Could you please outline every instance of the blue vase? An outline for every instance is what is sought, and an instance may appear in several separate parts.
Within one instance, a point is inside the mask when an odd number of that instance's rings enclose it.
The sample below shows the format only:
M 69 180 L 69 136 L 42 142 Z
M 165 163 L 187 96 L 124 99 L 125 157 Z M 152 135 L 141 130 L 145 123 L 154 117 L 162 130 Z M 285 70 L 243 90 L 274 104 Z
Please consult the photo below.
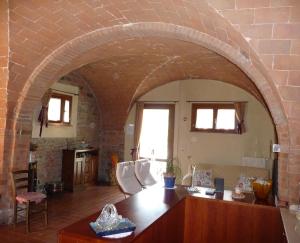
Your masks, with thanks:
M 164 183 L 166 188 L 174 188 L 175 184 L 175 181 L 176 177 L 174 176 L 172 177 L 164 177 Z

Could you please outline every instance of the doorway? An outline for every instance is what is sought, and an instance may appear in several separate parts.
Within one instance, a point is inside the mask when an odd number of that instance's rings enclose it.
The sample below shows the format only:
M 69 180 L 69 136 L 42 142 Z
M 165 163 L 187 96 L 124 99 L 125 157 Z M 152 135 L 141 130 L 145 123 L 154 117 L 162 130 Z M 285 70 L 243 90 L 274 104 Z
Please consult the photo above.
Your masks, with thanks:
M 151 170 L 152 174 L 156 177 L 156 180 L 161 180 L 162 176 L 166 169 L 166 161 L 173 158 L 174 132 L 174 118 L 175 104 L 144 104 L 143 115 L 141 130 L 139 150 L 139 154 L 140 158 L 147 158 L 151 159 L 152 163 Z

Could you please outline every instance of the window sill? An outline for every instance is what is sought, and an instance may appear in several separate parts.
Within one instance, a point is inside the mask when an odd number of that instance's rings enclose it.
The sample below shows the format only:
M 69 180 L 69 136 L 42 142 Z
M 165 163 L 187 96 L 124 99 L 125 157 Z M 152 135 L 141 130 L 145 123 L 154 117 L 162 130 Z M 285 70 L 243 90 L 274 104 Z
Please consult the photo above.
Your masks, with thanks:
M 229 134 L 240 134 L 235 130 L 226 130 L 218 129 L 220 130 L 210 129 L 199 129 L 193 128 L 189 131 L 191 132 L 195 132 L 210 133 L 214 133 Z
M 167 162 L 168 160 L 169 159 L 164 159 L 156 158 L 153 160 L 160 162 Z M 146 159 L 151 160 L 151 158 L 147 157 L 140 157 L 140 159 Z
M 72 124 L 58 123 L 50 123 L 49 121 L 48 126 L 58 127 L 62 127 L 60 126 L 65 127 L 72 127 Z

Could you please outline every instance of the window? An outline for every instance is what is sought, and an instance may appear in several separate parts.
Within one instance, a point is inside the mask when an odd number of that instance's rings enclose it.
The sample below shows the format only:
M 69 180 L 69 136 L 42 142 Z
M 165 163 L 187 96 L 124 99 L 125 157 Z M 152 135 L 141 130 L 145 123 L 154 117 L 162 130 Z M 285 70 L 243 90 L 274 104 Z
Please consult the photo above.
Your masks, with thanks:
M 212 132 L 229 133 L 238 133 L 237 128 L 236 112 L 234 104 L 207 103 L 201 104 L 193 103 L 192 108 L 191 131 Z
M 140 144 L 139 152 L 141 158 L 154 158 L 159 161 L 166 161 L 167 159 L 172 157 L 173 142 L 174 124 L 174 105 L 154 104 L 145 104 L 143 111 L 142 128 L 141 127 Z
M 71 112 L 72 96 L 65 95 L 57 93 L 53 93 L 49 101 L 48 108 L 48 119 L 49 123 L 58 124 L 70 124 L 71 116 Z

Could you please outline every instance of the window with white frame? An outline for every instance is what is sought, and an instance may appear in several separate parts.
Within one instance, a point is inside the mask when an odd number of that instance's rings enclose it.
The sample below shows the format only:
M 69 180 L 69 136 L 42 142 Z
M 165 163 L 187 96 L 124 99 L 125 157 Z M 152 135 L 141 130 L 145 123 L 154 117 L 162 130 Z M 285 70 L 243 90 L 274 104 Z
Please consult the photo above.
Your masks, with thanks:
M 234 104 L 210 103 L 192 103 L 192 108 L 191 131 L 207 132 L 230 133 L 238 133 L 237 128 L 236 110 L 235 109 Z
M 53 93 L 49 101 L 48 108 L 48 122 L 53 124 L 66 125 L 70 125 L 71 123 L 71 116 L 72 100 L 72 96 L 60 94 L 61 93 Z

